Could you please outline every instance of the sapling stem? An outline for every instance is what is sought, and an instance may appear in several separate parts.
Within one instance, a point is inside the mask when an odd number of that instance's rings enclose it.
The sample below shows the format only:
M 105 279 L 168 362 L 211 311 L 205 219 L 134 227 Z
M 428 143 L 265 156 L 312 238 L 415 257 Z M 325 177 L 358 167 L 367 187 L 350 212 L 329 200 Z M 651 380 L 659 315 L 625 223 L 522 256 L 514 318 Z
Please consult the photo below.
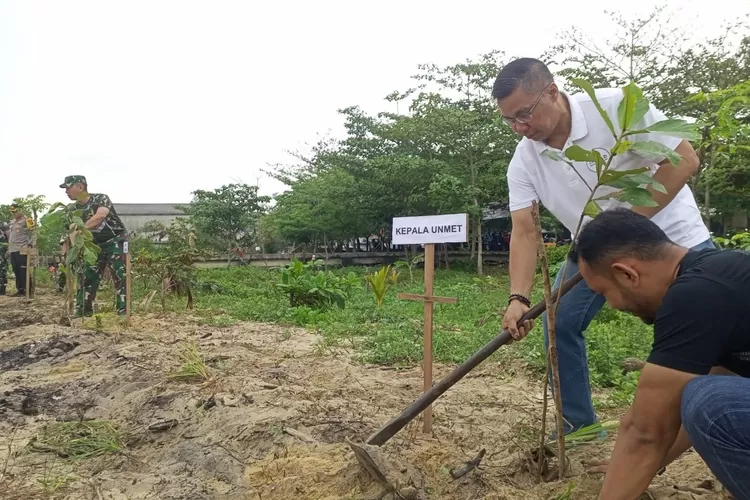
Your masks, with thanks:
M 539 258 L 541 262 L 545 299 L 548 317 L 548 326 L 549 346 L 547 356 L 548 365 L 552 375 L 555 401 L 559 468 L 559 480 L 563 479 L 566 470 L 565 449 L 565 435 L 563 427 L 563 420 L 558 361 L 555 331 L 555 309 L 552 303 L 552 295 L 546 250 L 543 237 L 538 203 L 533 201 L 532 212 L 537 235 L 537 242 Z M 545 455 L 541 454 L 540 460 Z M 544 413 L 546 413 L 546 405 Z

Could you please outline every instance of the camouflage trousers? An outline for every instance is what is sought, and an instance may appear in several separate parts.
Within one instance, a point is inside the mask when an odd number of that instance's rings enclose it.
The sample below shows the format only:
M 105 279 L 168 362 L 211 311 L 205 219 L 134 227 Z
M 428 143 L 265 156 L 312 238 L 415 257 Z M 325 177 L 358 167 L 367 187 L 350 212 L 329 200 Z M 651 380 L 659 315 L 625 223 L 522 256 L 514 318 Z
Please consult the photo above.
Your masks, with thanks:
M 117 237 L 103 243 L 98 243 L 101 249 L 97 261 L 94 265 L 86 267 L 83 272 L 83 279 L 79 279 L 78 292 L 76 298 L 76 316 L 89 315 L 93 314 L 93 306 L 102 276 L 107 266 L 111 266 L 114 284 L 116 304 L 116 310 L 118 314 L 126 314 L 126 294 L 125 257 L 123 249 L 124 239 Z
M 56 287 L 56 291 L 61 292 L 65 291 L 66 283 L 66 273 L 61 271 L 59 263 L 56 269 L 56 276 L 55 280 Z
M 8 265 L 8 260 L 5 253 L 7 248 L 0 248 L 0 295 L 4 295 L 6 292 L 7 281 Z

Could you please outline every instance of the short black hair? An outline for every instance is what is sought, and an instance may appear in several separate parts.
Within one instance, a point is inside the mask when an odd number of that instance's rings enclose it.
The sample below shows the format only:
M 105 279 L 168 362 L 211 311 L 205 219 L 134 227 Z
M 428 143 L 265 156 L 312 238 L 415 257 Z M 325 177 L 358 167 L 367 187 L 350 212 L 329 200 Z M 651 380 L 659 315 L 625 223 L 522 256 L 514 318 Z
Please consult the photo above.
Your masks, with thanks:
M 676 245 L 659 226 L 648 218 L 627 208 L 616 208 L 601 212 L 582 229 L 574 250 L 569 257 L 574 262 L 581 260 L 585 261 L 589 266 L 594 267 L 617 257 L 628 256 L 647 261 L 659 260 L 665 257 L 668 249 Z
M 493 86 L 492 95 L 495 100 L 506 98 L 511 94 L 520 86 L 525 92 L 532 93 L 540 89 L 553 81 L 553 76 L 546 65 L 542 61 L 532 58 L 519 58 L 512 61 L 503 67 L 496 78 Z

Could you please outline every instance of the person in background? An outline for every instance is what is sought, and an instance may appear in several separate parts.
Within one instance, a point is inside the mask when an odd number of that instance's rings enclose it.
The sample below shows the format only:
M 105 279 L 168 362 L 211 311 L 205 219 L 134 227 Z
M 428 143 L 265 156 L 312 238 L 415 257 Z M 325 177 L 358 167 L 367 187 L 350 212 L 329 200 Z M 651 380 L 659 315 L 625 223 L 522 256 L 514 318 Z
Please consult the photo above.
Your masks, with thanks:
M 594 163 L 573 162 L 572 166 L 552 159 L 543 153 L 547 150 L 561 153 L 574 144 L 588 150 L 611 151 L 616 141 L 588 93 L 569 94 L 559 89 L 546 65 L 537 59 L 521 58 L 508 63 L 498 74 L 492 93 L 503 119 L 521 139 L 507 169 L 512 227 L 509 262 L 510 294 L 502 325 L 517 340 L 526 335 L 534 322 L 528 322 L 519 329 L 516 324 L 531 305 L 529 298 L 533 283 L 537 261 L 536 233 L 531 211 L 533 201 L 539 201 L 574 235 L 592 185 L 598 182 Z M 691 249 L 714 247 L 692 193 L 686 183 L 697 170 L 700 161 L 688 140 L 653 133 L 631 135 L 634 141 L 654 141 L 679 154 L 682 159 L 677 166 L 661 155 L 643 155 L 630 152 L 620 156 L 611 168 L 620 171 L 646 167 L 649 175 L 666 187 L 666 194 L 648 188 L 658 205 L 654 207 L 632 207 L 633 211 L 651 219 L 677 243 Z M 597 422 L 592 400 L 584 332 L 605 303 L 605 297 L 591 290 L 586 283 L 580 282 L 561 299 L 556 316 L 556 333 L 561 389 L 562 410 L 567 433 Z M 622 88 L 595 89 L 598 101 L 613 123 L 618 123 L 618 107 L 623 97 Z M 667 117 L 651 105 L 639 122 L 632 125 L 632 129 L 645 129 Z M 558 272 L 553 290 L 576 273 L 577 263 L 568 262 L 564 277 Z M 619 203 L 615 200 L 602 200 L 602 209 L 611 208 Z M 546 313 L 543 317 L 545 344 L 549 344 Z
M 0 295 L 6 295 L 8 264 L 9 252 L 8 237 L 9 227 L 7 223 L 4 222 L 0 224 Z
M 26 296 L 27 252 L 36 245 L 36 234 L 34 221 L 26 216 L 19 205 L 11 204 L 10 209 L 13 218 L 10 224 L 9 239 L 9 244 L 10 260 L 15 276 L 15 280 L 17 292 L 15 296 Z M 32 275 L 30 282 L 30 286 L 29 295 L 33 294 L 34 286 L 34 280 Z
M 83 279 L 80 281 L 76 301 L 76 317 L 89 316 L 93 315 L 93 304 L 95 300 L 102 274 L 109 264 L 113 272 L 117 314 L 122 315 L 126 314 L 126 283 L 124 254 L 125 228 L 108 195 L 99 193 L 89 193 L 86 178 L 81 175 L 66 176 L 60 187 L 65 189 L 66 195 L 74 202 L 73 210 L 82 210 L 82 217 L 85 227 L 91 231 L 95 242 L 101 249 L 96 263 L 85 268 Z M 63 247 L 63 254 L 67 253 L 67 248 Z

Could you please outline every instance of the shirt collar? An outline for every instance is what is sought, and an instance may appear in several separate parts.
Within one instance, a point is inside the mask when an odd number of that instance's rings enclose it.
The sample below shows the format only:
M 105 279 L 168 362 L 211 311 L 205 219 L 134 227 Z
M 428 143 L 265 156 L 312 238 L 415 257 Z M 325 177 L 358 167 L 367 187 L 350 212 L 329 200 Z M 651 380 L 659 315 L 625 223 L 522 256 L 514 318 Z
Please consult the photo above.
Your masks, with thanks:
M 578 101 L 567 93 L 561 90 L 560 89 L 560 94 L 566 97 L 570 107 L 571 117 L 571 129 L 568 141 L 573 142 L 581 139 L 588 134 L 588 129 L 585 116 Z M 537 153 L 541 155 L 541 154 L 550 147 L 542 141 L 531 141 Z

